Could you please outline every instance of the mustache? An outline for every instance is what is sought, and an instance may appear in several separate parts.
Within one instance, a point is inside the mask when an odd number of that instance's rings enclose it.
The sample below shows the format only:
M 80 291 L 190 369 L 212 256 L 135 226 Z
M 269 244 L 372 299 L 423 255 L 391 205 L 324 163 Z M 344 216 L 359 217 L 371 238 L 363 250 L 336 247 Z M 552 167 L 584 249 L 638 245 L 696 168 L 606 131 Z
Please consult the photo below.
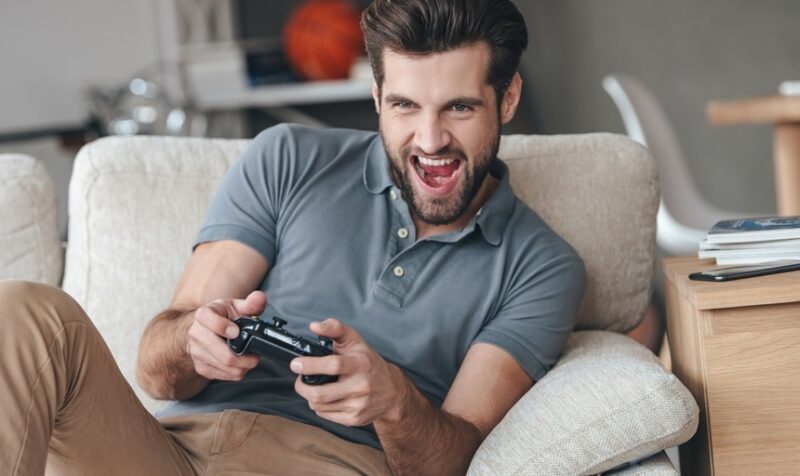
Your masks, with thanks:
M 409 146 L 405 147 L 401 150 L 401 156 L 404 157 L 418 156 L 433 157 L 455 157 L 466 161 L 466 154 L 459 148 L 448 145 L 432 154 L 425 152 L 418 148 Z

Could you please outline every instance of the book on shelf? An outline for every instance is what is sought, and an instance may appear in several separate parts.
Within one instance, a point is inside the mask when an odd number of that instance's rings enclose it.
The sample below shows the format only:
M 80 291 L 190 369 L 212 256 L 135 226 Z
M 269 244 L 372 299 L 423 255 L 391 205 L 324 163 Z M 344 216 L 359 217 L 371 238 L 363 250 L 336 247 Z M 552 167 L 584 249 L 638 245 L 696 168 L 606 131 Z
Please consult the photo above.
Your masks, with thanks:
M 743 218 L 721 221 L 715 224 L 707 234 L 706 241 L 710 244 L 753 242 L 794 239 L 800 239 L 800 216 L 788 217 L 769 216 L 765 217 Z
M 780 248 L 783 249 L 795 249 L 800 250 L 800 239 L 788 239 L 750 242 L 730 243 L 710 243 L 704 238 L 699 244 L 699 251 L 722 250 L 749 250 L 772 249 Z
M 702 259 L 713 258 L 718 265 L 735 265 L 767 263 L 777 261 L 800 261 L 800 217 L 780 217 L 772 216 L 734 219 L 721 221 L 714 225 L 699 245 L 698 257 Z
M 232 88 L 242 89 L 248 86 L 246 73 L 245 54 L 243 49 L 239 44 L 232 42 L 220 42 L 207 44 L 195 44 L 183 46 L 181 50 L 182 60 L 182 70 L 190 90 L 194 95 L 200 95 L 209 92 L 230 90 Z
M 717 250 L 699 251 L 698 256 L 702 259 L 707 259 L 711 258 L 715 259 L 718 265 L 753 264 L 766 263 L 776 261 L 800 261 L 800 248 L 796 249 L 776 249 L 772 250 L 768 249 L 755 250 L 751 249 L 737 250 Z

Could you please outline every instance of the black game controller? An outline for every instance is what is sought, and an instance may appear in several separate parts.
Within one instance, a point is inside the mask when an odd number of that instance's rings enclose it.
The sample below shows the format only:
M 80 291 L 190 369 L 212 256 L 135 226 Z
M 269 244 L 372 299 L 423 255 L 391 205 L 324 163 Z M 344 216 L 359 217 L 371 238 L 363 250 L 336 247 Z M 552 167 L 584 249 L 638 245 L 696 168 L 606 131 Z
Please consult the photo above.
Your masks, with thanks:
M 239 336 L 233 339 L 228 339 L 228 345 L 233 352 L 238 355 L 249 353 L 271 358 L 289 364 L 294 358 L 308 356 L 319 357 L 333 354 L 332 341 L 323 337 L 319 337 L 319 343 L 311 342 L 303 338 L 292 334 L 283 328 L 287 322 L 278 317 L 273 317 L 273 325 L 254 318 L 246 317 L 239 317 L 234 321 L 240 329 Z M 335 381 L 339 378 L 334 375 L 301 375 L 302 381 L 309 385 L 319 385 Z

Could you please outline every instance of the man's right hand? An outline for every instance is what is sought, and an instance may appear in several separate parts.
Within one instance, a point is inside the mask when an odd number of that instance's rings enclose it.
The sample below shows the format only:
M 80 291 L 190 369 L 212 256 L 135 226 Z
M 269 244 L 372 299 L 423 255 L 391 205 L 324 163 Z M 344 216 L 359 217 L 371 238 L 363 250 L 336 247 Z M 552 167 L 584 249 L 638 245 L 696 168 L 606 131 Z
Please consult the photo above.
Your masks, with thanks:
M 205 378 L 213 380 L 240 381 L 249 370 L 257 366 L 260 357 L 252 354 L 237 356 L 231 352 L 225 339 L 238 337 L 239 327 L 233 322 L 237 317 L 259 315 L 264 311 L 266 304 L 266 295 L 261 291 L 253 291 L 244 299 L 218 299 L 195 310 L 193 321 L 187 333 L 186 349 L 192 360 L 196 373 Z
M 156 399 L 183 400 L 195 396 L 205 388 L 211 379 L 241 380 L 248 370 L 256 366 L 258 358 L 254 356 L 236 356 L 229 350 L 225 340 L 227 327 L 237 327 L 232 320 L 241 315 L 259 315 L 266 308 L 266 297 L 262 291 L 247 293 L 258 288 L 265 278 L 269 268 L 267 261 L 259 251 L 234 240 L 219 240 L 199 244 L 195 249 L 178 283 L 169 308 L 155 316 L 146 326 L 141 340 L 136 372 L 137 381 L 148 394 Z M 246 295 L 246 299 L 228 299 L 225 297 Z

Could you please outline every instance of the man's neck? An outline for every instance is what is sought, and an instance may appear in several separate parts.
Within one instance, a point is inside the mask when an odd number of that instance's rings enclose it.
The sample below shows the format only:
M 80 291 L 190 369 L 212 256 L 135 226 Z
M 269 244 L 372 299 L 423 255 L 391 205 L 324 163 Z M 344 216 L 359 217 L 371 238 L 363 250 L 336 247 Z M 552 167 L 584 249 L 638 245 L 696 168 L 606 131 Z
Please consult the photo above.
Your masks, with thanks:
M 436 235 L 459 230 L 467 225 L 498 187 L 499 181 L 490 174 L 487 174 L 478 192 L 471 202 L 466 212 L 454 222 L 443 225 L 432 225 L 425 222 L 416 216 L 411 216 L 416 229 L 416 240 L 421 240 L 429 236 Z

